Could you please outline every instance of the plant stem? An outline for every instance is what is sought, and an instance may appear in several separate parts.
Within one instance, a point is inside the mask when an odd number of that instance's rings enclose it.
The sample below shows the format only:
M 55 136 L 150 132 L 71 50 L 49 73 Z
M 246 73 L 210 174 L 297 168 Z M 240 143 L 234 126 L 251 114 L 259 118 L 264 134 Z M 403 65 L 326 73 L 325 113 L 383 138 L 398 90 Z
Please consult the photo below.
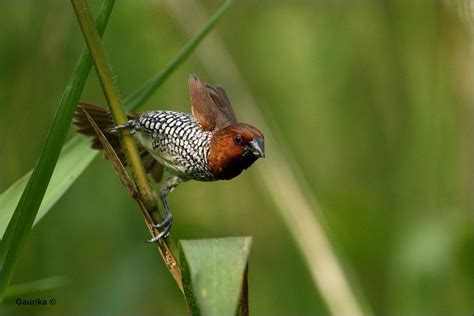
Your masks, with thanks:
M 108 104 L 115 121 L 117 125 L 124 124 L 127 122 L 127 117 L 124 111 L 121 99 L 119 95 L 118 89 L 113 78 L 109 63 L 106 57 L 102 43 L 98 34 L 89 9 L 85 1 L 81 0 L 72 0 L 73 6 L 87 45 L 89 49 Z M 150 186 L 143 168 L 138 150 L 131 137 L 126 129 L 122 129 L 122 144 L 127 155 L 127 158 L 133 172 L 134 178 L 140 193 L 144 198 L 144 202 L 148 209 L 156 208 L 156 199 Z
M 88 47 L 108 104 L 112 115 L 117 125 L 126 123 L 127 119 L 119 93 L 118 89 L 113 79 L 112 72 L 103 47 L 100 37 L 99 37 L 88 6 L 85 0 L 71 0 L 73 6 L 85 40 Z M 157 200 L 155 195 L 146 176 L 138 150 L 130 134 L 127 130 L 121 129 L 121 136 L 122 146 L 127 157 L 128 162 L 132 170 L 133 177 L 140 196 L 140 200 L 155 222 L 161 222 L 162 218 L 158 211 Z M 181 290 L 182 288 L 181 277 L 179 265 L 176 256 L 177 252 L 176 245 L 170 236 L 165 239 L 158 241 L 158 247 L 164 261 Z M 150 229 L 151 219 L 145 216 L 145 221 Z

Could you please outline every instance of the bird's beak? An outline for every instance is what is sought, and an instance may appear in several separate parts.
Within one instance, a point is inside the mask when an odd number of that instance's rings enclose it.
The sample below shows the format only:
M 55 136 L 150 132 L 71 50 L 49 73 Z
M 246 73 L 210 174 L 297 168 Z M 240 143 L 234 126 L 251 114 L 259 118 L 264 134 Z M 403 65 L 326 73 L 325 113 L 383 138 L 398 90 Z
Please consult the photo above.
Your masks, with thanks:
M 265 140 L 261 137 L 254 137 L 248 144 L 250 148 L 250 149 L 254 155 L 260 158 L 265 158 L 264 141 Z

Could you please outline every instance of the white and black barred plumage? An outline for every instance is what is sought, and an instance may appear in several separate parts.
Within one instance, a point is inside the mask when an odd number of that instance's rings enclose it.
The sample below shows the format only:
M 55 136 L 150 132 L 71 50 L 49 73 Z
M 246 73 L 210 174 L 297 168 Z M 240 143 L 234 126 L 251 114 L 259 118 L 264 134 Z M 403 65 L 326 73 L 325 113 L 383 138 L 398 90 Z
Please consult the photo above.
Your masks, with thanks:
M 192 179 L 202 181 L 211 181 L 215 179 L 208 169 L 208 157 L 209 145 L 212 137 L 212 133 L 208 131 L 204 131 L 192 115 L 185 113 L 169 111 L 144 112 L 138 119 L 129 121 L 127 125 L 140 143 L 148 152 L 171 172 L 179 176 L 184 180 Z

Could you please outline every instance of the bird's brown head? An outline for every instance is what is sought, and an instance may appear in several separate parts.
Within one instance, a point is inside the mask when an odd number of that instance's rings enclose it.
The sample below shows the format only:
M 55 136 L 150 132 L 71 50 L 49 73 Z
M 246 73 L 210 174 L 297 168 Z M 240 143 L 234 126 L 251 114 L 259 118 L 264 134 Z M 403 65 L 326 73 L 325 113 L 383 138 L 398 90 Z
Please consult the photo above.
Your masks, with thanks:
M 226 92 L 221 86 L 215 86 L 202 83 L 196 75 L 191 75 L 188 80 L 192 104 L 192 112 L 197 121 L 205 131 L 210 131 L 213 135 L 209 146 L 208 157 L 208 169 L 217 180 L 226 180 L 231 179 L 239 175 L 243 170 L 248 168 L 259 158 L 264 158 L 265 154 L 264 147 L 264 137 L 261 131 L 250 125 L 237 122 L 235 115 Z
M 237 176 L 245 169 L 249 167 L 259 158 L 265 158 L 264 137 L 261 131 L 251 125 L 240 123 L 235 123 L 215 132 L 210 144 L 208 157 L 209 169 L 216 178 L 222 180 L 226 180 L 231 179 Z

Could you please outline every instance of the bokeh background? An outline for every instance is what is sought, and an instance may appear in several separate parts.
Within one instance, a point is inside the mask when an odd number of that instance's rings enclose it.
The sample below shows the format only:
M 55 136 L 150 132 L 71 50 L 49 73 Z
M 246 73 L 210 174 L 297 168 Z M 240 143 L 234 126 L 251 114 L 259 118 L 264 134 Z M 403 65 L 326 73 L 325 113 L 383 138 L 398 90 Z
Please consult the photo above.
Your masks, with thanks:
M 365 1 L 333 2 L 327 1 L 271 1 L 263 2 L 243 1 L 235 4 L 212 31 L 219 35 L 259 105 L 282 150 L 291 153 L 294 163 L 309 184 L 312 196 L 321 206 L 320 217 L 357 297 L 376 315 L 470 315 L 474 310 L 472 209 L 473 113 L 473 69 L 469 25 L 461 19 L 459 7 L 439 1 Z M 28 307 L 4 304 L 2 311 L 34 314 L 121 315 L 179 315 L 187 312 L 181 295 L 154 248 L 142 241 L 149 237 L 140 215 L 106 161 L 99 156 L 32 232 L 15 274 L 13 284 L 58 275 L 70 276 L 69 286 L 30 296 L 57 299 L 56 306 Z M 84 43 L 70 4 L 61 1 L 5 0 L 0 2 L 0 127 L 0 192 L 34 166 L 67 80 Z M 260 176 L 251 168 L 234 181 L 210 183 L 189 182 L 179 187 L 169 198 L 175 216 L 174 239 L 210 238 L 247 235 L 254 236 L 249 273 L 251 314 L 259 315 L 325 315 L 329 313 L 284 220 L 275 209 L 275 202 L 260 184 Z M 190 38 L 164 1 L 119 1 L 114 8 L 104 39 L 123 96 L 130 93 L 165 66 Z M 194 54 L 167 81 L 142 109 L 190 110 L 187 75 L 194 72 L 207 82 L 211 76 Z M 104 98 L 93 70 L 81 100 L 104 105 Z M 240 121 L 253 122 L 239 112 L 239 95 L 234 93 L 232 82 L 216 82 L 226 87 Z M 201 3 L 209 17 L 220 5 L 219 0 Z M 202 54 L 212 48 L 206 40 L 197 49 Z M 181 10 L 189 10 L 187 1 L 181 1 Z M 266 160 L 256 162 L 264 165 L 273 155 L 268 151 Z M 90 1 L 95 10 L 101 2 Z

